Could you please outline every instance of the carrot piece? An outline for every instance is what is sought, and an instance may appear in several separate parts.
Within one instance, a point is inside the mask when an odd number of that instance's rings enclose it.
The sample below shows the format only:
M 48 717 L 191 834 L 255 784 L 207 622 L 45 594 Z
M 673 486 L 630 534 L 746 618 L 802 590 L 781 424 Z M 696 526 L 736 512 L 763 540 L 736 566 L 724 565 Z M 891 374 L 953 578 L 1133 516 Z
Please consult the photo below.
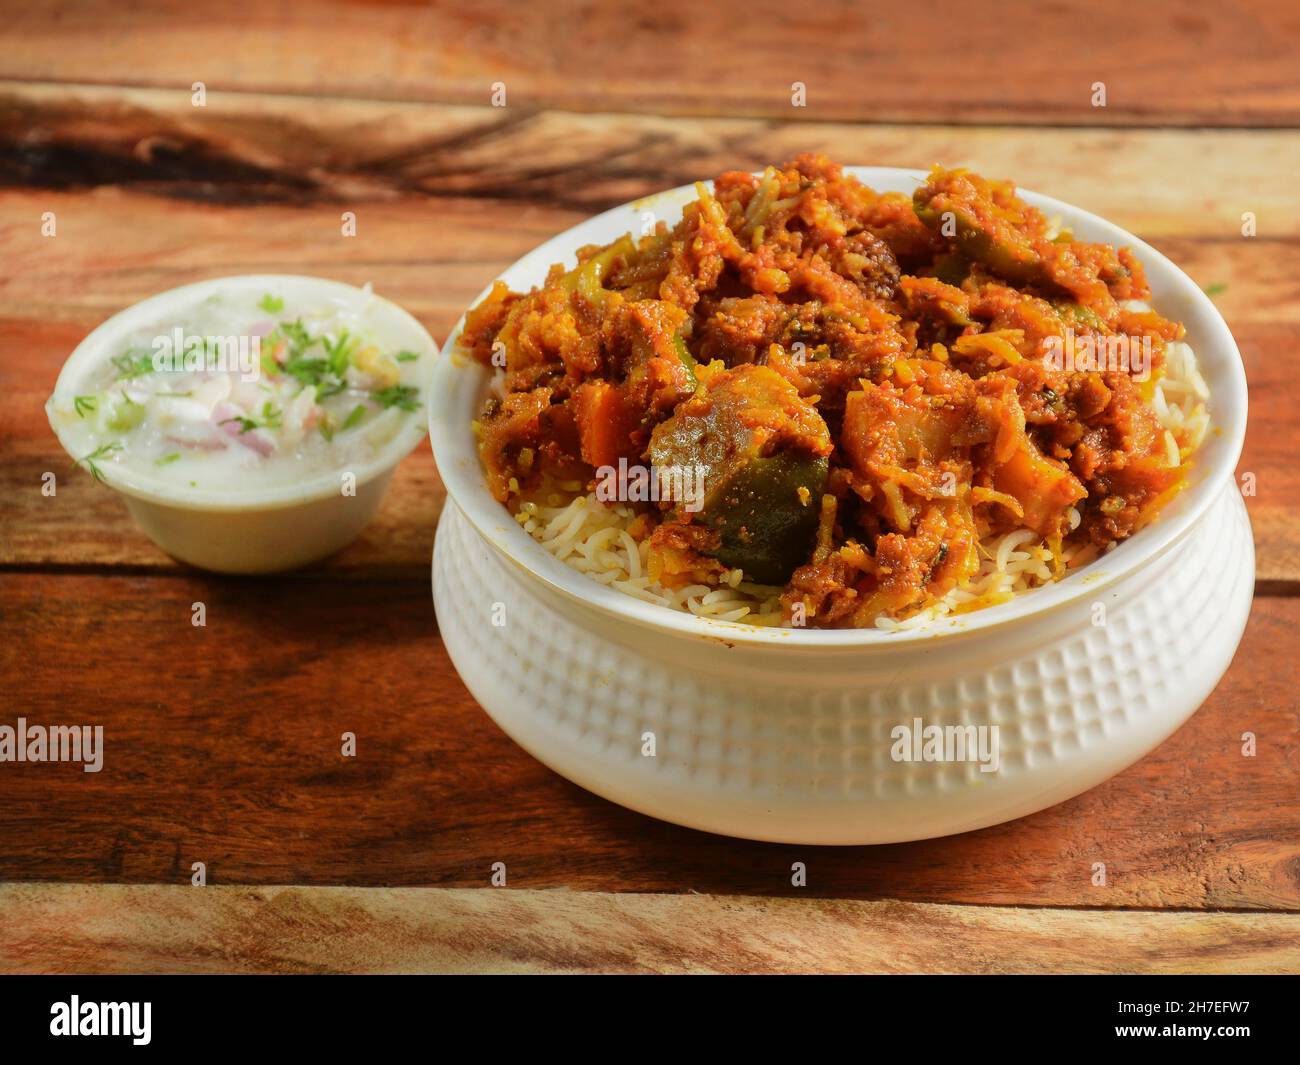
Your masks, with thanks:
M 575 392 L 573 400 L 580 437 L 582 459 L 593 467 L 615 466 L 620 457 L 632 457 L 635 451 L 629 435 L 638 426 L 634 412 L 630 410 L 617 386 L 601 379 L 584 382 Z

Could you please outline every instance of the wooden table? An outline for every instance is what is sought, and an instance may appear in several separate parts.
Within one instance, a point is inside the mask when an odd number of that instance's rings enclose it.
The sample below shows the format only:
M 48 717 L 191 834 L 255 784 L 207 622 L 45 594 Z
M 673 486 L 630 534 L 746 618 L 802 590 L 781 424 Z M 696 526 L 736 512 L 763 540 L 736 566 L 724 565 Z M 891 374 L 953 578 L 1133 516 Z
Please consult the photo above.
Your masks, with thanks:
M 814 6 L 795 25 L 770 3 L 376 5 L 233 2 L 211 17 L 172 1 L 128 6 L 100 1 L 11 6 L 0 62 L 0 719 L 103 724 L 106 767 L 0 764 L 0 969 L 27 971 L 615 970 L 1272 971 L 1300 969 L 1299 547 L 1295 361 L 1300 347 L 1300 93 L 1295 7 L 1257 0 L 1220 12 L 1196 3 L 1027 5 L 1019 28 L 975 3 Z M 909 845 L 832 850 L 726 840 L 649 820 L 590 795 L 543 768 L 508 740 L 470 698 L 441 646 L 429 596 L 429 555 L 443 492 L 427 446 L 402 464 L 378 519 L 355 545 L 313 569 L 267 580 L 218 578 L 175 564 L 136 530 L 118 498 L 68 467 L 41 409 L 67 352 L 104 317 L 159 289 L 218 275 L 280 270 L 372 283 L 442 337 L 475 293 L 518 255 L 597 210 L 727 168 L 756 166 L 810 148 L 868 165 L 964 163 L 1082 205 L 1142 235 L 1213 291 L 1245 354 L 1253 406 L 1241 471 L 1256 474 L 1257 602 L 1235 665 L 1200 712 L 1156 752 L 1100 788 L 1030 818 L 971 834 Z M 339 757 L 341 732 L 357 733 L 358 758 Z M 508 889 L 488 886 L 493 862 L 507 863 Z M 808 887 L 790 886 L 794 860 L 808 863 Z M 208 887 L 190 887 L 192 862 L 205 862 Z M 356 212 L 357 236 L 340 236 L 341 212 Z M 57 473 L 57 496 L 41 495 L 43 472 Z M 1258 236 L 1241 236 L 1244 211 L 1256 214 Z M 805 83 L 807 106 L 791 107 L 792 83 Z M 207 604 L 207 627 L 190 625 L 196 601 Z M 1258 755 L 1242 757 L 1245 731 L 1258 735 Z M 1091 884 L 1095 861 L 1107 863 L 1108 885 Z

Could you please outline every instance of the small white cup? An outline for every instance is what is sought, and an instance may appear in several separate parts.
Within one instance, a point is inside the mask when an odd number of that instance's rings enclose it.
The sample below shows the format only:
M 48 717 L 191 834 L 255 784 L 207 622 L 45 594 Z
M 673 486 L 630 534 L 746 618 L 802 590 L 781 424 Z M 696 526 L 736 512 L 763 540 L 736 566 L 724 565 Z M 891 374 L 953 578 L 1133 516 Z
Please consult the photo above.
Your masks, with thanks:
M 105 463 L 100 466 L 103 483 L 121 493 L 138 526 L 165 552 L 195 566 L 224 573 L 261 574 L 300 567 L 333 554 L 354 539 L 375 515 L 397 463 L 413 450 L 426 433 L 424 409 L 408 413 L 402 425 L 370 460 L 310 475 L 299 482 L 251 489 L 238 486 L 190 488 L 163 482 L 125 464 Z M 104 322 L 76 347 L 62 369 L 46 411 L 63 448 L 76 460 L 84 453 L 65 422 L 52 413 L 55 401 L 78 393 L 80 384 L 92 370 L 117 352 L 132 333 L 181 314 L 209 295 L 247 294 L 254 299 L 270 291 L 290 301 L 368 301 L 368 312 L 385 344 L 419 355 L 414 370 L 424 399 L 437 349 L 430 335 L 414 317 L 393 303 L 350 285 L 326 279 L 292 275 L 246 275 L 208 280 L 167 291 L 135 304 Z

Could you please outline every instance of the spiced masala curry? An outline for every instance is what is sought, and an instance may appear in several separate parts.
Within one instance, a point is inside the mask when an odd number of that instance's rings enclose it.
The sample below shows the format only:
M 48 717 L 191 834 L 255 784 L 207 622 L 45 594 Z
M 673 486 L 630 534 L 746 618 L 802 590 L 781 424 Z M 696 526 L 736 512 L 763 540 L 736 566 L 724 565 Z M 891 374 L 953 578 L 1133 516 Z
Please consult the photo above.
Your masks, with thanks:
M 760 174 L 731 170 L 698 191 L 676 225 L 580 250 L 576 268 L 553 267 L 542 286 L 522 295 L 500 283 L 468 314 L 461 343 L 499 377 L 476 425 L 488 487 L 511 510 L 565 482 L 590 490 L 601 471 L 632 465 L 703 470 L 702 498 L 638 503 L 629 531 L 644 553 L 650 579 L 663 588 L 719 585 L 738 569 L 749 583 L 777 587 L 786 623 L 858 628 L 921 611 L 971 581 L 995 536 L 1025 529 L 1050 552 L 1052 577 L 1135 533 L 1184 485 L 1188 451 L 1169 436 L 1152 401 L 1167 345 L 1182 339 L 1183 327 L 1151 310 L 1145 272 L 1131 250 L 1077 240 L 1019 197 L 1011 182 L 987 180 L 967 170 L 935 168 L 913 195 L 874 192 L 823 156 L 807 154 Z M 1148 355 L 1119 362 L 1094 357 L 1119 347 Z M 1083 348 L 1094 358 L 1063 358 Z

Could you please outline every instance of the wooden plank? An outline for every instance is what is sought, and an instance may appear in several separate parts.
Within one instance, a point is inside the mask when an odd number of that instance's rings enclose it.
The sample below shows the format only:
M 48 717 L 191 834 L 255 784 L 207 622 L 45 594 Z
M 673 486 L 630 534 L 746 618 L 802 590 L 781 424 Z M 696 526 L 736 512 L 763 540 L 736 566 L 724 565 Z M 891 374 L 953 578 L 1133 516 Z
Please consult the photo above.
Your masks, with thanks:
M 541 202 L 524 207 L 504 200 L 411 197 L 354 207 L 360 225 L 355 239 L 339 236 L 340 205 L 229 207 L 159 197 L 108 187 L 76 193 L 26 190 L 0 191 L 0 242 L 11 266 L 0 278 L 0 319 L 60 320 L 87 332 L 110 314 L 165 288 L 224 274 L 267 272 L 314 273 L 361 285 L 367 282 L 414 313 L 441 340 L 481 289 L 522 254 L 588 217 L 585 213 Z M 1273 239 L 1215 235 L 1200 229 L 1204 215 L 1187 205 L 1190 233 L 1160 231 L 1181 224 L 1174 210 L 1151 231 L 1124 220 L 1204 287 L 1227 285 L 1215 298 L 1230 324 L 1300 322 L 1300 231 Z M 58 235 L 53 239 L 40 236 L 41 217 L 47 210 L 55 214 Z M 59 339 L 81 339 L 74 329 Z
M 49 0 L 9 12 L 0 71 L 5 77 L 185 87 L 200 79 L 214 92 L 246 90 L 485 104 L 495 82 L 505 83 L 511 106 L 644 112 L 679 115 L 722 114 L 855 120 L 1100 124 L 1280 125 L 1300 121 L 1300 92 L 1292 49 L 1298 30 L 1294 7 L 1279 0 L 1248 0 L 1218 8 L 1183 0 L 1155 5 L 1099 0 L 1016 6 L 1012 11 L 989 0 L 936 0 L 922 9 L 906 3 L 829 3 L 810 8 L 759 0 L 707 4 L 662 0 L 649 10 L 565 0 L 525 8 L 504 0 L 482 0 L 470 7 L 455 3 L 359 5 L 340 0 L 303 5 L 280 0 L 233 0 L 216 20 L 176 0 L 129 5 Z M 806 107 L 792 109 L 791 85 L 806 83 Z M 1093 85 L 1106 83 L 1107 106 L 1092 107 Z
M 834 973 L 1093 974 L 1294 973 L 1300 969 L 1300 916 L 1295 915 L 1038 909 L 700 895 L 605 894 L 509 890 L 151 887 L 31 884 L 0 886 L 0 968 L 12 974 L 415 973 L 829 974 Z
M 338 235 L 337 211 L 412 195 L 438 200 L 493 199 L 515 204 L 520 224 L 530 226 L 524 206 L 563 207 L 581 217 L 634 198 L 736 168 L 758 168 L 808 150 L 821 150 L 845 163 L 925 168 L 935 162 L 968 165 L 1092 210 L 1142 235 L 1239 237 L 1243 211 L 1254 212 L 1261 236 L 1300 236 L 1291 176 L 1300 169 L 1300 130 L 964 127 L 728 118 L 670 119 L 652 116 L 313 99 L 239 94 L 215 95 L 204 108 L 192 107 L 188 91 L 132 90 L 74 85 L 0 82 L 0 174 L 3 184 L 42 188 L 122 187 L 212 203 L 293 205 L 301 221 L 326 220 L 320 234 Z M 476 219 L 453 219 L 454 201 L 428 221 L 464 233 Z M 154 236 L 167 260 L 191 265 L 162 232 Z M 223 233 L 215 247 L 241 243 L 246 253 L 255 233 Z M 95 204 L 104 215 L 125 206 L 109 199 Z M 272 227 L 269 250 L 284 249 Z M 118 229 L 130 226 L 130 216 L 116 218 Z
M 1256 543 L 1258 588 L 1295 594 L 1300 580 L 1300 471 L 1295 462 L 1296 412 L 1300 399 L 1293 353 L 1300 350 L 1300 324 L 1290 323 L 1256 329 L 1231 322 L 1241 351 L 1249 385 L 1250 408 L 1246 439 L 1238 469 L 1239 484 L 1248 485 L 1252 479 L 1256 495 L 1246 499 Z
M 1300 598 L 1260 599 L 1233 668 L 1203 709 L 1177 734 L 1140 763 L 1093 791 L 1022 821 L 948 839 L 873 848 L 809 848 L 727 840 L 657 822 L 597 799 L 546 770 L 502 734 L 467 694 L 437 637 L 427 580 L 240 579 L 0 573 L 0 721 L 104 726 L 104 765 L 97 774 L 66 764 L 0 764 L 0 879 L 186 884 L 194 861 L 206 862 L 209 883 L 487 887 L 493 862 L 507 863 L 511 887 L 869 898 L 1002 905 L 1300 910 Z M 808 888 L 789 885 L 794 860 L 808 864 Z M 1092 863 L 1107 863 L 1108 886 L 1091 885 Z M 343 732 L 357 735 L 357 757 L 341 757 Z M 1240 754 L 1245 731 L 1258 736 L 1258 756 Z M 193 602 L 205 603 L 206 627 L 191 625 Z

